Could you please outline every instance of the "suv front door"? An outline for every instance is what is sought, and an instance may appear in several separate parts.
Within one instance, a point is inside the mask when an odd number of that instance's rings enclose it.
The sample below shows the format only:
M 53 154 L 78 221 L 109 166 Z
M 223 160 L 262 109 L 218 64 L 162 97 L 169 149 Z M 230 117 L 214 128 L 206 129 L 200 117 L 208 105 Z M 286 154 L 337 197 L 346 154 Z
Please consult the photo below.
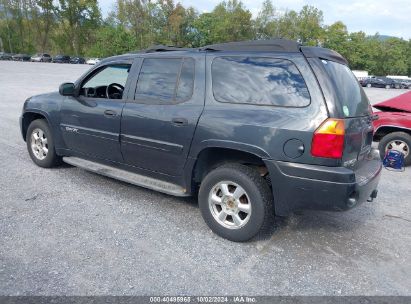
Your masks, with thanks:
M 145 58 L 140 60 L 140 72 L 135 86 L 134 99 L 126 103 L 123 111 L 121 127 L 121 149 L 125 162 L 136 167 L 173 176 L 182 176 L 183 170 L 198 121 L 204 106 L 204 57 L 198 55 L 193 57 Z
M 60 126 L 63 138 L 67 147 L 74 152 L 92 157 L 119 162 L 123 161 L 120 149 L 119 135 L 120 131 L 121 115 L 130 81 L 128 76 L 131 66 L 131 62 L 114 62 L 98 67 L 92 71 L 78 83 L 75 96 L 66 97 L 63 103 L 61 111 L 61 122 Z

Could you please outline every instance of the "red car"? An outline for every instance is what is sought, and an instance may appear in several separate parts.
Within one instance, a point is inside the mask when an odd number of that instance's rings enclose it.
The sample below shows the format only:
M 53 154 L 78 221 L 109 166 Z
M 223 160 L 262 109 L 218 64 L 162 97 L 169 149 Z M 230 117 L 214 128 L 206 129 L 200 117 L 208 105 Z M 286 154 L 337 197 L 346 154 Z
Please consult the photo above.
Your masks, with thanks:
M 406 165 L 411 165 L 411 92 L 407 92 L 394 98 L 385 101 L 374 105 L 373 107 L 381 111 L 377 113 L 379 117 L 378 119 L 374 121 L 374 141 L 379 142 L 379 146 L 380 155 L 383 157 L 388 150 L 393 149 L 402 152 L 404 155 Z

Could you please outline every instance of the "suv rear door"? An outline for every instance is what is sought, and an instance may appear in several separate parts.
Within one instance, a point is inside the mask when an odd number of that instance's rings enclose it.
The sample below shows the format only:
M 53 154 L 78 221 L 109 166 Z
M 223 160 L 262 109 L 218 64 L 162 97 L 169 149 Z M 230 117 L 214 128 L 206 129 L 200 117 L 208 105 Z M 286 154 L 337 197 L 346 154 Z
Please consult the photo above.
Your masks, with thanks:
M 195 56 L 172 56 L 168 57 L 160 56 L 156 57 L 152 56 L 140 59 L 139 75 L 134 88 L 134 100 L 128 100 L 123 110 L 121 128 L 121 150 L 125 163 L 136 167 L 173 176 L 181 176 L 188 154 L 196 126 L 204 106 L 204 54 Z

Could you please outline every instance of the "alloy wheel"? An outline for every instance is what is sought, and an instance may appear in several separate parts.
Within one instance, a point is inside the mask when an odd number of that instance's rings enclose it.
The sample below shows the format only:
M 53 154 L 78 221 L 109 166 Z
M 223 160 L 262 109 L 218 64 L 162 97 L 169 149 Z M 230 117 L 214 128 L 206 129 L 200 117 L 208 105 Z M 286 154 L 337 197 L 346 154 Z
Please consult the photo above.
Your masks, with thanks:
M 250 219 L 252 208 L 251 202 L 248 195 L 242 186 L 230 181 L 223 181 L 216 184 L 210 191 L 208 200 L 211 213 L 216 221 L 221 225 L 229 229 L 238 229 L 244 226 L 248 221 Z
M 31 135 L 30 140 L 31 147 L 33 154 L 37 159 L 42 160 L 46 158 L 48 153 L 48 143 L 47 138 L 43 130 L 37 128 L 35 129 L 34 129 Z

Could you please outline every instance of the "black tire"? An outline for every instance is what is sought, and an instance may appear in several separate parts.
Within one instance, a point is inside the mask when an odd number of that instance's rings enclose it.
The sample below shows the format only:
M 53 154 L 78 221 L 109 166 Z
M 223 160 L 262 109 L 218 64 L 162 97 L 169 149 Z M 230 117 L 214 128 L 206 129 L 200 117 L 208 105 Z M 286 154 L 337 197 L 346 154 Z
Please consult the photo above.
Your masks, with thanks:
M 404 132 L 393 132 L 386 135 L 381 139 L 379 143 L 378 148 L 379 149 L 381 158 L 383 159 L 385 155 L 385 150 L 388 144 L 393 141 L 396 140 L 401 141 L 406 143 L 408 147 L 408 155 L 405 159 L 405 165 L 407 166 L 411 165 L 411 150 L 410 152 L 411 146 L 411 135 Z
M 60 164 L 61 162 L 61 157 L 58 156 L 55 151 L 54 141 L 48 124 L 46 120 L 42 119 L 38 119 L 31 122 L 27 130 L 26 137 L 26 142 L 28 151 L 31 158 L 35 164 L 41 167 L 46 168 L 50 168 Z M 47 146 L 48 151 L 46 155 L 43 159 L 38 158 L 34 153 L 31 145 L 33 140 L 32 135 L 33 131 L 37 129 L 42 130 L 47 140 L 46 148 Z
M 274 222 L 274 216 L 272 192 L 264 178 L 255 170 L 249 167 L 239 164 L 225 164 L 211 171 L 203 180 L 200 187 L 198 198 L 200 210 L 204 220 L 213 232 L 222 237 L 232 241 L 241 242 L 249 240 L 258 234 L 266 231 L 271 228 Z M 208 199 L 210 193 L 218 183 L 224 181 L 228 181 L 236 183 L 244 189 L 250 200 L 251 210 L 248 221 L 241 227 L 234 229 L 226 228 L 215 219 L 210 209 Z

